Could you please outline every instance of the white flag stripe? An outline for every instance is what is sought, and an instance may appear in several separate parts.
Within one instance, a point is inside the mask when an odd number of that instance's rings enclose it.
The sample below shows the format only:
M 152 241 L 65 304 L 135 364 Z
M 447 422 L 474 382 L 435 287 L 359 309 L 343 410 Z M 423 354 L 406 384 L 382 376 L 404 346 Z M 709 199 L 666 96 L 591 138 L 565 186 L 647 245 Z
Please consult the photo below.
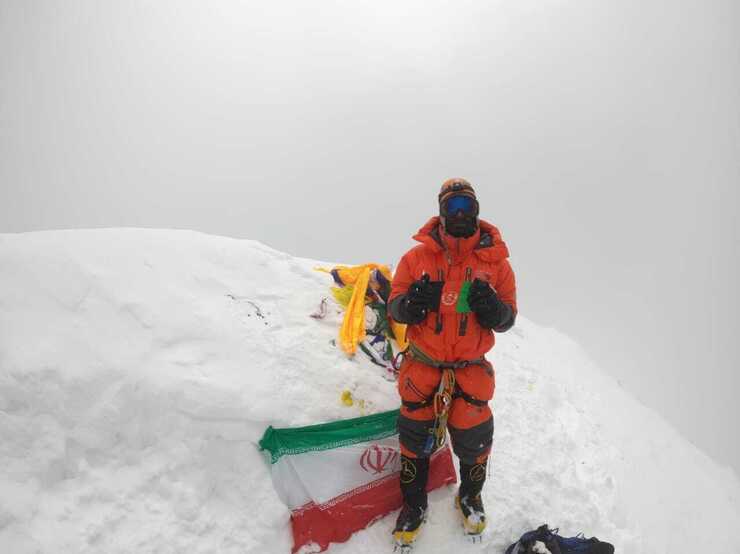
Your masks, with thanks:
M 357 444 L 330 450 L 307 452 L 295 455 L 283 456 L 273 465 L 272 472 L 274 485 L 281 499 L 293 510 L 312 501 L 317 504 L 324 504 L 341 495 L 380 479 L 400 470 L 400 454 L 397 435 L 381 440 Z

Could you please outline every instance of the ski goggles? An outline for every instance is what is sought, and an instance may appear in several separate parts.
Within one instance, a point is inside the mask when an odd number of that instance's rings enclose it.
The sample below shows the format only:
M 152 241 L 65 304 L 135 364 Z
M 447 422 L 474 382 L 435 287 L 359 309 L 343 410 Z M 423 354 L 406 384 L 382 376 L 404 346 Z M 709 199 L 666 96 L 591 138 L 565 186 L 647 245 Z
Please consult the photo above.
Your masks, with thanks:
M 455 215 L 459 212 L 461 212 L 465 215 L 478 215 L 478 203 L 476 199 L 468 195 L 459 194 L 451 196 L 445 201 L 442 207 L 442 213 L 446 216 Z

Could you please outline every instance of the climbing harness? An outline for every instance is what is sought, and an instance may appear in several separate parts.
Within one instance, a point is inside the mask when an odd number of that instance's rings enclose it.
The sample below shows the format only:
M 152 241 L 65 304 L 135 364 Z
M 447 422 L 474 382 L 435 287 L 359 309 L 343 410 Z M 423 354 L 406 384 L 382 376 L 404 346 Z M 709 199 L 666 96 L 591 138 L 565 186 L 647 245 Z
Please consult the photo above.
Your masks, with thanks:
M 476 406 L 485 406 L 487 401 L 478 399 L 462 390 L 456 381 L 455 370 L 474 365 L 489 366 L 490 364 L 482 357 L 471 360 L 462 360 L 454 362 L 448 362 L 437 360 L 426 354 L 413 343 L 409 343 L 409 347 L 403 354 L 441 371 L 441 378 L 435 394 L 419 402 L 402 400 L 403 406 L 410 411 L 416 410 L 432 406 L 434 414 L 434 423 L 424 446 L 424 455 L 429 455 L 433 451 L 445 445 L 446 437 L 446 430 L 449 413 L 453 400 L 457 398 L 462 398 L 467 402 Z
M 406 353 L 413 358 L 425 364 L 441 370 L 446 369 L 453 369 L 451 370 L 461 369 L 471 365 L 485 365 L 488 363 L 483 356 L 472 360 L 461 360 L 453 362 L 440 361 L 430 356 L 424 352 L 417 346 L 413 343 L 409 343 L 408 347 L 404 353 Z

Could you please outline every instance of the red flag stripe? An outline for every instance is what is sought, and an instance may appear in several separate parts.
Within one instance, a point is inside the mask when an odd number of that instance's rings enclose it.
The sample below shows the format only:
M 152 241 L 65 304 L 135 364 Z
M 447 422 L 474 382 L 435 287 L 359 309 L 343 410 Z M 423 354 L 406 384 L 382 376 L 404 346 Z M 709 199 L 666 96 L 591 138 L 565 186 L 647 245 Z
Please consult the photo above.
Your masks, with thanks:
M 353 533 L 366 527 L 374 521 L 401 507 L 402 499 L 399 484 L 399 472 L 353 490 L 322 505 L 317 505 L 312 502 L 293 511 L 291 519 L 294 542 L 292 553 L 297 552 L 304 544 L 317 543 L 322 551 L 326 550 L 331 542 L 345 542 Z M 445 447 L 432 456 L 427 490 L 433 490 L 447 484 L 456 483 L 456 473 L 449 447 Z

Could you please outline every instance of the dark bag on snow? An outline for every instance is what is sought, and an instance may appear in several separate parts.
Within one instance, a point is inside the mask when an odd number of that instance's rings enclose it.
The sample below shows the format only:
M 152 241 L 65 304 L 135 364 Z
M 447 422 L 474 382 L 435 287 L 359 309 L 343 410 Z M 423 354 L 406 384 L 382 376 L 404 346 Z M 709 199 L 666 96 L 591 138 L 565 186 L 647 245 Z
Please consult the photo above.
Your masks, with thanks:
M 575 537 L 564 538 L 558 535 L 558 529 L 549 529 L 547 525 L 542 525 L 538 529 L 525 533 L 518 541 L 507 548 L 506 554 L 614 554 L 614 548 L 611 544 L 600 541 L 596 537 L 586 538 L 581 534 Z

